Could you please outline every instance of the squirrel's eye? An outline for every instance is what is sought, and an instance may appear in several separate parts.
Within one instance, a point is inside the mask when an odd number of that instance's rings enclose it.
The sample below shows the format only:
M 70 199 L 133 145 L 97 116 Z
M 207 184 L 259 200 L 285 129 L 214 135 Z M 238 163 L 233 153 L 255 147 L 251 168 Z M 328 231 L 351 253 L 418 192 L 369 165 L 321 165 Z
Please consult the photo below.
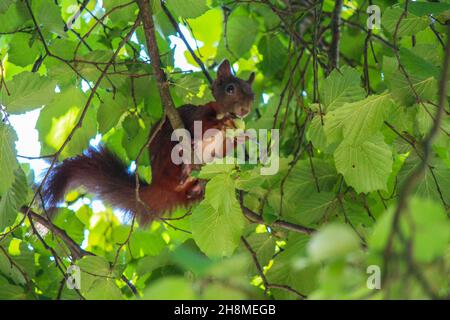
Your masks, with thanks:
M 235 90 L 235 88 L 234 84 L 228 84 L 225 88 L 226 93 L 230 95 L 233 94 L 234 94 Z

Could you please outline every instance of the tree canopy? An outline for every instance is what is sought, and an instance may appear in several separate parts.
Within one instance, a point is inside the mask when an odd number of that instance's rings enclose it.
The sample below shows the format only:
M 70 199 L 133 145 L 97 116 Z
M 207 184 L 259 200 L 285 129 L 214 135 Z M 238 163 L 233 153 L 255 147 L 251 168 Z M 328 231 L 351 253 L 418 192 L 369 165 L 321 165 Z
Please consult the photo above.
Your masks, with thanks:
M 0 1 L 0 299 L 352 299 L 447 298 L 450 294 L 448 275 L 450 271 L 450 181 L 448 84 L 450 1 L 336 0 L 4 0 Z M 164 116 L 176 121 L 171 103 L 176 107 L 189 103 L 200 105 L 212 100 L 210 84 L 218 64 L 228 58 L 237 76 L 245 79 L 255 71 L 253 111 L 245 119 L 246 129 L 269 129 L 279 129 L 279 171 L 273 175 L 261 175 L 261 164 L 207 164 L 196 175 L 208 180 L 204 200 L 191 208 L 181 209 L 144 227 L 81 189 L 71 191 L 52 218 L 42 202 L 41 186 L 56 163 L 84 152 L 96 137 L 145 181 L 152 181 L 147 145 L 151 128 Z M 49 162 L 40 178 L 32 167 L 37 158 L 17 153 L 16 146 L 19 137 L 9 118 L 39 109 L 36 125 L 40 147 L 39 159 Z M 80 269 L 81 288 L 71 289 L 66 282 L 74 273 Z M 175 43 L 184 44 L 185 50 L 180 56 Z

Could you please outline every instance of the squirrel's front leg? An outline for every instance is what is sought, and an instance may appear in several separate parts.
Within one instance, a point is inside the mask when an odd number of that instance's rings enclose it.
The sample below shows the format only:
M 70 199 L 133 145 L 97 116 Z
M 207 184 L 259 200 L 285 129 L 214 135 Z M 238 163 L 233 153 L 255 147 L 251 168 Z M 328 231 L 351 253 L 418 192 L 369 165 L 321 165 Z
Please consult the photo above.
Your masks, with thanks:
M 192 145 L 193 153 L 195 156 L 191 159 L 191 163 L 185 163 L 181 164 L 181 174 L 180 176 L 178 190 L 186 190 L 188 187 L 193 196 L 195 196 L 203 193 L 204 185 L 201 180 L 191 176 L 192 171 L 199 170 L 203 164 L 210 162 L 215 158 L 221 158 L 230 153 L 229 151 L 236 145 L 236 138 L 232 137 L 227 137 L 226 132 L 227 129 L 235 129 L 236 127 L 234 121 L 231 117 L 223 117 L 217 121 L 214 125 L 210 125 L 208 129 L 212 129 L 216 130 L 204 135 L 200 141 L 193 140 Z M 194 163 L 194 158 L 202 160 L 199 163 Z
M 200 169 L 201 165 L 199 164 L 187 164 L 183 163 L 182 165 L 181 163 L 181 173 L 179 181 L 180 186 L 190 180 L 192 180 L 195 178 L 191 176 L 192 171 L 196 171 Z

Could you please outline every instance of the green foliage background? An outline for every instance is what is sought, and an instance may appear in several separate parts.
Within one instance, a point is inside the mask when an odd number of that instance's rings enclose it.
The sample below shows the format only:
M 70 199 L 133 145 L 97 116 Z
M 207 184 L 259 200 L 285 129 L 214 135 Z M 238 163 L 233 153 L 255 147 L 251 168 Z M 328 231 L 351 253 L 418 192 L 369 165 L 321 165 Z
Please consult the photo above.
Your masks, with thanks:
M 449 296 L 450 230 L 448 214 L 450 194 L 448 105 L 432 148 L 425 174 L 414 190 L 400 216 L 398 228 L 393 229 L 393 216 L 405 180 L 423 160 L 422 141 L 434 124 L 438 107 L 438 83 L 441 77 L 450 1 L 428 2 L 366 1 L 342 1 L 339 68 L 333 70 L 329 52 L 333 35 L 332 17 L 336 1 L 299 1 L 167 0 L 165 4 L 177 22 L 187 26 L 198 45 L 193 48 L 212 75 L 215 65 L 227 57 L 241 78 L 256 70 L 254 109 L 246 120 L 246 128 L 280 128 L 280 171 L 274 176 L 261 176 L 258 166 L 238 166 L 205 165 L 199 176 L 209 179 L 205 200 L 190 210 L 178 210 L 173 215 L 142 229 L 130 217 L 124 218 L 109 208 L 93 211 L 91 196 L 78 189 L 68 194 L 59 214 L 49 223 L 42 206 L 33 170 L 19 161 L 15 146 L 17 136 L 7 117 L 41 108 L 37 125 L 42 157 L 51 161 L 57 156 L 59 161 L 83 152 L 97 133 L 102 133 L 102 142 L 128 164 L 136 159 L 151 127 L 162 116 L 162 107 L 146 49 L 142 27 L 117 51 L 139 15 L 137 3 L 127 0 L 4 0 L 0 2 L 0 98 L 2 119 L 0 132 L 0 299 L 225 299 L 274 298 L 278 299 L 385 298 L 444 298 Z M 178 35 L 158 1 L 151 0 L 161 59 L 170 83 L 171 94 L 178 106 L 187 103 L 201 104 L 212 99 L 204 73 L 176 69 L 169 37 Z M 73 263 L 81 268 L 81 290 L 69 290 L 65 284 L 66 269 Z M 368 2 L 381 6 L 381 29 L 366 30 Z M 367 285 L 369 266 L 379 266 L 382 280 L 381 290 L 370 290 Z M 244 206 L 262 217 L 264 224 L 251 223 L 243 213 L 237 191 L 242 193 Z M 146 152 L 137 170 L 143 179 L 152 179 Z M 318 230 L 309 235 L 276 223 L 281 221 Z M 198 66 L 188 51 L 184 52 L 188 63 Z M 394 234 L 391 250 L 386 249 L 390 234 Z M 80 17 L 72 19 L 80 7 L 84 7 Z M 23 215 L 32 211 L 43 219 Z

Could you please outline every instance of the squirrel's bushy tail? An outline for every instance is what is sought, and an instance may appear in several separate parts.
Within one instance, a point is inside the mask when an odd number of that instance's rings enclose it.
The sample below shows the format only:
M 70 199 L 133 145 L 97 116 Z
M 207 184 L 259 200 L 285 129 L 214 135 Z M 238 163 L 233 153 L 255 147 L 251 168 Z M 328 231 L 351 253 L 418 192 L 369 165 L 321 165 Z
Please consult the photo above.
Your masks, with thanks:
M 180 188 L 179 184 L 180 168 L 172 163 L 161 172 L 153 175 L 153 179 L 150 185 L 140 181 L 139 193 L 141 202 L 136 199 L 136 187 L 135 174 L 129 172 L 125 164 L 104 147 L 89 148 L 84 154 L 65 160 L 54 167 L 45 182 L 42 191 L 46 208 L 52 210 L 59 202 L 63 201 L 65 194 L 69 189 L 83 186 L 90 193 L 94 194 L 115 208 L 119 209 L 136 216 L 140 224 L 146 224 L 163 215 L 163 213 L 170 212 L 179 207 L 184 207 L 201 199 L 201 193 L 196 193 L 193 197 L 190 192 L 195 182 L 185 184 Z
M 144 206 L 136 200 L 136 184 L 134 174 L 129 173 L 125 165 L 109 151 L 102 147 L 95 148 L 90 147 L 84 154 L 71 158 L 65 160 L 53 168 L 43 187 L 43 196 L 45 204 L 47 208 L 53 208 L 64 199 L 64 195 L 69 189 L 81 186 L 85 187 L 87 191 L 94 194 L 114 207 L 130 213 L 135 214 L 140 218 L 145 212 Z M 140 190 L 149 186 L 143 182 L 140 182 Z

